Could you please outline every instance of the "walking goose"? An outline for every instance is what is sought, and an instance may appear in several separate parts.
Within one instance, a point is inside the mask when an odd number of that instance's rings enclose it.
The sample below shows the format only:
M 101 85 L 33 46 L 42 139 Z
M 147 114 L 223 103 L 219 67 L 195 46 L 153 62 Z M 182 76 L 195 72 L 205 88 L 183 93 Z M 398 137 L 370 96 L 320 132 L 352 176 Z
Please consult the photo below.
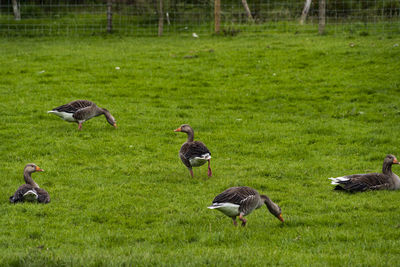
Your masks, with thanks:
M 237 225 L 236 219 L 237 215 L 242 222 L 242 226 L 245 226 L 247 221 L 244 217 L 249 214 L 254 210 L 260 208 L 264 203 L 270 212 L 282 222 L 284 222 L 281 211 L 281 208 L 269 198 L 265 195 L 260 195 L 255 189 L 245 186 L 240 187 L 232 187 L 227 189 L 215 197 L 212 205 L 207 208 L 212 209 L 216 209 L 222 212 L 229 217 L 231 217 L 235 226 Z
M 182 132 L 187 133 L 188 138 L 186 142 L 181 146 L 179 153 L 180 158 L 183 163 L 188 169 L 192 177 L 194 177 L 192 167 L 196 167 L 201 166 L 208 161 L 208 176 L 211 177 L 212 173 L 210 166 L 211 153 L 208 149 L 202 142 L 198 141 L 194 141 L 194 132 L 192 128 L 187 124 L 183 124 L 178 128 L 173 131 L 178 132 Z
M 107 109 L 101 108 L 94 103 L 90 101 L 86 100 L 76 100 L 69 103 L 55 108 L 47 112 L 54 114 L 58 116 L 64 120 L 70 122 L 78 122 L 78 130 L 81 130 L 83 122 L 84 122 L 94 117 L 99 116 L 104 114 L 109 124 L 110 124 L 116 128 L 116 121 Z
M 14 195 L 9 198 L 10 202 L 13 203 L 28 201 L 32 202 L 36 201 L 40 203 L 50 203 L 50 197 L 47 191 L 39 187 L 37 183 L 32 179 L 31 174 L 37 171 L 40 172 L 45 171 L 33 163 L 30 163 L 25 166 L 24 171 L 24 179 L 26 183 L 20 186 L 14 194 Z
M 357 174 L 339 177 L 329 179 L 333 181 L 330 183 L 337 186 L 333 190 L 343 190 L 347 191 L 352 192 L 371 190 L 380 190 L 384 189 L 389 190 L 396 190 L 400 189 L 400 180 L 398 176 L 392 172 L 392 164 L 400 164 L 400 163 L 394 155 L 389 154 L 385 158 L 383 164 L 382 173 Z

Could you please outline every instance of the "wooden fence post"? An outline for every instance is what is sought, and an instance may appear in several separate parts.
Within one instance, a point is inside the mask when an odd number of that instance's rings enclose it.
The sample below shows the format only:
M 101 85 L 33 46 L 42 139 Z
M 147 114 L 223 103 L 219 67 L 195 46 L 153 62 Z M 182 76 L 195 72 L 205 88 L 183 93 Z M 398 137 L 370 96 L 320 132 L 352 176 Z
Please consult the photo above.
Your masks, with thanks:
M 159 19 L 158 24 L 158 36 L 162 36 L 163 32 L 163 20 L 164 22 L 163 13 L 163 0 L 159 0 L 158 9 L 158 15 Z
M 107 0 L 107 32 L 110 33 L 112 32 L 112 1 L 114 0 Z
M 242 0 L 242 3 L 246 12 L 248 19 L 249 22 L 254 22 L 254 20 L 252 16 L 251 12 L 249 8 L 246 0 Z
M 215 29 L 215 34 L 219 34 L 220 32 L 220 19 L 221 5 L 220 7 L 221 0 L 214 0 L 214 11 Z
M 326 4 L 325 0 L 319 0 L 319 34 L 321 35 L 325 33 L 325 29 L 326 19 L 325 15 L 326 13 Z
M 13 11 L 15 20 L 19 20 L 17 21 L 21 20 L 20 10 L 18 1 L 16 0 L 12 0 Z
M 303 25 L 308 15 L 311 4 L 311 1 L 313 0 L 306 0 L 305 3 L 302 13 L 300 20 L 300 24 Z

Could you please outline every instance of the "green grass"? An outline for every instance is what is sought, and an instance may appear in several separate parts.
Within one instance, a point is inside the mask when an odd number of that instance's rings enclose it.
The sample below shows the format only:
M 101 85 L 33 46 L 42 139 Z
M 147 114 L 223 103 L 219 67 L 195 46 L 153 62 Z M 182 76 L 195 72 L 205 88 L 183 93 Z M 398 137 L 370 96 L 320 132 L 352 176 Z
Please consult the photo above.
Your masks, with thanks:
M 199 40 L 185 37 L 149 38 L 108 37 L 43 39 L 27 38 L 2 39 L 0 54 L 0 94 L 1 138 L 0 257 L 1 265 L 19 266 L 68 265 L 80 266 L 161 265 L 197 266 L 201 265 L 246 266 L 284 265 L 291 266 L 320 265 L 395 266 L 400 258 L 400 193 L 387 191 L 346 194 L 333 191 L 327 177 L 380 170 L 384 156 L 390 152 L 400 157 L 400 59 L 400 37 L 355 36 L 351 37 L 318 36 L 311 34 L 280 34 L 257 36 L 240 35 L 234 38 L 200 36 Z M 251 186 L 266 194 L 281 206 L 286 223 L 282 225 L 264 207 L 249 215 L 247 228 L 233 227 L 230 219 L 221 213 L 207 209 L 214 196 L 230 186 Z M 102 116 L 86 122 L 81 132 L 77 131 L 77 125 L 65 122 L 45 111 L 75 99 L 89 99 L 110 110 L 120 127 L 114 130 Z M 207 166 L 194 169 L 194 180 L 178 158 L 178 151 L 187 136 L 172 131 L 185 122 L 195 129 L 195 139 L 205 142 L 212 153 L 213 178 L 207 178 Z M 33 174 L 35 181 L 50 193 L 52 200 L 49 205 L 25 204 L 10 205 L 7 199 L 23 181 L 22 172 L 24 165 L 30 162 L 38 164 L 46 172 Z M 400 173 L 400 169 L 394 165 L 394 171 Z

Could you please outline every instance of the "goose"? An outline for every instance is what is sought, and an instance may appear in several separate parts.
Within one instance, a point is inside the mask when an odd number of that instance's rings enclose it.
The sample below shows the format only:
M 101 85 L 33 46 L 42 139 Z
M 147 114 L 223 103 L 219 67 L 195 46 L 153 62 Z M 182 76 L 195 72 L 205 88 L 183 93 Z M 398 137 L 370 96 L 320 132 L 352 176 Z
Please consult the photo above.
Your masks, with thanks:
M 116 124 L 116 120 L 114 118 L 107 109 L 102 108 L 97 106 L 94 102 L 86 100 L 76 100 L 48 111 L 48 113 L 54 114 L 58 116 L 64 120 L 70 122 L 74 122 L 78 123 L 78 130 L 81 130 L 83 122 L 84 122 L 94 117 L 99 116 L 104 114 L 109 124 L 117 128 Z
M 332 178 L 328 178 L 333 181 L 330 183 L 337 186 L 333 190 L 342 190 L 350 192 L 360 192 L 368 190 L 384 190 L 382 189 L 391 190 L 396 190 L 400 189 L 400 179 L 396 174 L 392 172 L 392 164 L 400 164 L 400 163 L 394 155 L 388 154 L 385 158 L 383 162 L 382 173 L 357 174 Z
M 45 171 L 33 163 L 30 163 L 25 166 L 24 171 L 24 179 L 26 183 L 20 186 L 14 194 L 14 195 L 9 198 L 10 202 L 13 203 L 29 201 L 30 202 L 49 203 L 50 201 L 50 197 L 47 191 L 39 187 L 39 185 L 32 179 L 31 174 L 37 171 L 40 172 Z
M 173 131 L 178 132 L 182 132 L 187 133 L 188 138 L 186 142 L 182 145 L 180 150 L 179 155 L 183 164 L 187 167 L 192 177 L 194 176 L 193 172 L 192 167 L 197 167 L 201 166 L 207 162 L 208 162 L 208 176 L 211 177 L 212 173 L 210 166 L 211 153 L 206 146 L 202 142 L 198 141 L 194 141 L 194 132 L 192 128 L 187 124 L 183 124 L 178 128 Z
M 260 208 L 264 203 L 270 212 L 282 222 L 284 222 L 282 215 L 281 208 L 268 197 L 265 195 L 261 195 L 254 189 L 250 187 L 244 186 L 240 187 L 232 187 L 227 189 L 215 197 L 212 205 L 207 208 L 212 209 L 216 209 L 220 211 L 229 217 L 231 217 L 235 226 L 237 226 L 236 217 L 239 216 L 239 218 L 242 222 L 242 226 L 246 226 L 247 220 L 243 217 L 249 214 L 254 210 Z

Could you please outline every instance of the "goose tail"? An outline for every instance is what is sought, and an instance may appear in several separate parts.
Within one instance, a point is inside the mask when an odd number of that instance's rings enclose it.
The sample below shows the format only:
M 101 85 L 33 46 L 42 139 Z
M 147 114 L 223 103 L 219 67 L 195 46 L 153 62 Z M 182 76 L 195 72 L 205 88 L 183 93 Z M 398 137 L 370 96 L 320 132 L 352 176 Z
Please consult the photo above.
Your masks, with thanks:
M 213 203 L 213 205 L 207 207 L 207 208 L 212 209 L 216 209 L 221 207 L 223 206 L 219 203 Z
M 335 177 L 337 178 L 330 177 L 332 178 L 327 178 L 329 179 L 333 182 L 330 183 L 333 185 L 338 185 L 350 180 L 349 178 L 345 177 Z

